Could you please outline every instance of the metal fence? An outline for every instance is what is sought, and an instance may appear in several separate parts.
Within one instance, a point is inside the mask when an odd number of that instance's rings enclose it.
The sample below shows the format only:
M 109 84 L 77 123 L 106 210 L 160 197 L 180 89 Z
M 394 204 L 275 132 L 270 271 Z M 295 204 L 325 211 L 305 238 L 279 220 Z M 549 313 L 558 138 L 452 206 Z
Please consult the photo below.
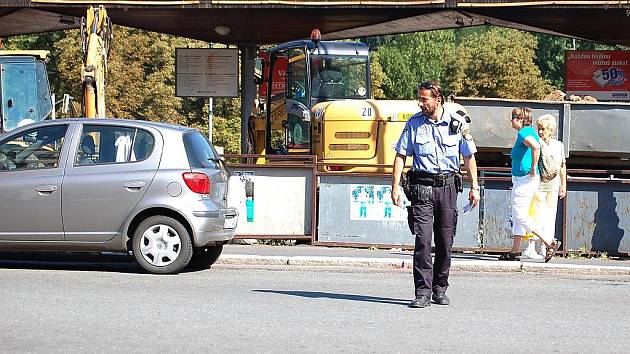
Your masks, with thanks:
M 408 228 L 406 209 L 393 206 L 390 200 L 391 186 L 391 173 L 363 173 L 321 172 L 323 164 L 317 162 L 315 156 L 302 157 L 266 155 L 266 164 L 240 163 L 229 164 L 233 173 L 230 184 L 230 203 L 241 210 L 237 238 L 309 239 L 316 245 L 355 247 L 412 248 L 414 240 Z M 630 255 L 630 215 L 630 170 L 568 170 L 568 195 L 559 202 L 556 224 L 556 237 L 563 240 L 563 253 L 574 251 L 603 252 L 613 255 Z M 463 216 L 460 209 L 467 203 L 468 186 L 458 198 L 458 209 L 460 213 L 454 245 L 454 251 L 500 252 L 509 249 L 512 241 L 509 228 L 511 181 L 509 168 L 480 168 L 481 200 L 480 207 Z M 260 157 L 256 155 L 229 155 L 240 159 Z M 253 190 L 248 192 L 247 179 L 253 183 Z M 247 209 L 250 196 L 255 202 Z

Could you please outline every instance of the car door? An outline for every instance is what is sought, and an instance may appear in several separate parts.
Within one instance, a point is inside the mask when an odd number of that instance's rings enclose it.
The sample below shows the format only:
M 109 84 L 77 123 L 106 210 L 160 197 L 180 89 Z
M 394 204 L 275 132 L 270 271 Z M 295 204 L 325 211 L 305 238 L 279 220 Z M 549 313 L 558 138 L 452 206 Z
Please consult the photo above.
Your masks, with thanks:
M 104 242 L 118 236 L 125 221 L 146 192 L 156 173 L 160 161 L 161 139 L 157 131 L 128 125 L 84 123 L 76 134 L 79 143 L 68 161 L 64 178 L 63 201 L 63 218 L 66 239 L 70 241 L 95 242 Z
M 7 136 L 0 141 L 0 241 L 59 241 L 64 239 L 64 233 L 61 216 L 61 203 L 64 162 L 69 150 L 66 137 L 69 131 L 69 124 L 46 124 L 30 129 L 14 133 Z

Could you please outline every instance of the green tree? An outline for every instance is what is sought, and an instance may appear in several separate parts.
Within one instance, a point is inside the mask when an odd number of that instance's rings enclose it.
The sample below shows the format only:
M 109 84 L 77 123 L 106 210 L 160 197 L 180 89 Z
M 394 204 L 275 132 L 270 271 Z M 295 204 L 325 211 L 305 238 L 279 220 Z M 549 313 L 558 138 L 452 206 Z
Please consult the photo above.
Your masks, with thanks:
M 418 83 L 425 80 L 440 80 L 446 91 L 449 86 L 447 74 L 447 64 L 448 58 L 452 57 L 455 46 L 455 33 L 451 30 L 437 31 L 397 35 L 382 43 L 378 48 L 376 55 L 384 71 L 383 89 L 385 96 L 389 99 L 414 99 L 416 95 L 416 88 Z
M 213 121 L 213 144 L 224 147 L 226 153 L 240 153 L 241 126 L 240 115 L 240 109 L 241 103 L 240 98 L 215 98 L 213 104 L 213 112 L 215 115 Z M 207 118 L 207 105 L 205 105 L 205 112 Z
M 564 90 L 564 69 L 565 51 L 573 48 L 571 39 L 544 34 L 534 34 L 538 42 L 538 47 L 536 51 L 536 65 L 540 68 L 542 76 L 556 89 Z
M 541 77 L 541 72 L 534 62 L 536 55 L 537 41 L 533 35 L 516 30 L 496 28 L 492 28 L 477 35 L 471 35 L 464 37 L 458 47 L 456 56 L 449 63 L 453 92 L 461 96 L 533 99 L 542 99 L 551 89 L 549 83 Z
M 378 53 L 375 52 L 371 55 L 370 62 L 371 90 L 373 98 L 377 99 L 381 99 L 385 98 L 385 94 L 382 87 L 386 77 L 378 57 Z

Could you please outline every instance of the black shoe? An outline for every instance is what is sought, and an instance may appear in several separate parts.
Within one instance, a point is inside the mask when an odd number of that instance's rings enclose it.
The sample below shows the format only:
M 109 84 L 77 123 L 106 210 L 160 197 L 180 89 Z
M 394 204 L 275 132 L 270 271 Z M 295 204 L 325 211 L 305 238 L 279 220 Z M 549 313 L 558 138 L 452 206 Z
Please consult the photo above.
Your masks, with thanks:
M 433 293 L 433 295 L 432 297 L 434 302 L 439 305 L 450 305 L 450 301 L 448 297 L 447 297 L 445 293 Z
M 415 298 L 417 299 L 412 300 L 409 306 L 409 307 L 416 308 L 422 308 L 430 306 L 430 297 L 426 295 L 422 295 Z
M 501 255 L 498 259 L 501 261 L 518 261 L 520 260 L 521 254 L 519 253 L 515 253 L 509 252 Z

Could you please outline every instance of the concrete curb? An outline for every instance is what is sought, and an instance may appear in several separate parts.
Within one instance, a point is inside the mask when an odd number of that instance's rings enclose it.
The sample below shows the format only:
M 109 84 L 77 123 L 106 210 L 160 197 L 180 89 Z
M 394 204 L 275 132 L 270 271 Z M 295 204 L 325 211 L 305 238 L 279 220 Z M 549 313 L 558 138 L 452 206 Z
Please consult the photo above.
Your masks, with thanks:
M 232 265 L 288 265 L 288 261 L 290 257 L 284 256 L 264 256 L 252 255 L 230 254 L 222 254 L 215 264 Z
M 478 272 L 504 272 L 508 273 L 515 272 L 520 272 L 522 271 L 520 262 L 504 261 L 489 261 L 485 260 L 469 261 L 460 261 L 452 260 L 451 265 L 451 270 L 455 271 Z
M 412 260 L 399 258 L 375 258 L 353 257 L 307 256 L 268 256 L 237 254 L 223 254 L 215 264 L 220 265 L 274 266 L 301 267 L 312 267 L 316 268 L 331 267 L 382 269 L 395 269 L 412 270 Z M 630 267 L 608 266 L 598 266 L 567 264 L 539 263 L 482 260 L 462 261 L 453 260 L 451 267 L 452 271 L 514 273 L 521 272 L 547 274 L 599 275 L 620 276 L 630 276 Z
M 626 267 L 612 266 L 594 266 L 570 264 L 536 263 L 522 263 L 522 272 L 524 272 L 558 274 L 568 274 L 591 275 L 612 275 L 610 276 L 622 275 L 626 276 L 630 275 L 630 268 Z
M 395 258 L 373 258 L 351 257 L 333 257 L 311 256 L 296 256 L 294 257 L 289 257 L 288 265 L 293 266 L 315 266 L 319 267 L 323 266 L 342 267 L 355 267 L 383 269 L 396 269 L 405 268 L 405 264 L 406 260 Z

